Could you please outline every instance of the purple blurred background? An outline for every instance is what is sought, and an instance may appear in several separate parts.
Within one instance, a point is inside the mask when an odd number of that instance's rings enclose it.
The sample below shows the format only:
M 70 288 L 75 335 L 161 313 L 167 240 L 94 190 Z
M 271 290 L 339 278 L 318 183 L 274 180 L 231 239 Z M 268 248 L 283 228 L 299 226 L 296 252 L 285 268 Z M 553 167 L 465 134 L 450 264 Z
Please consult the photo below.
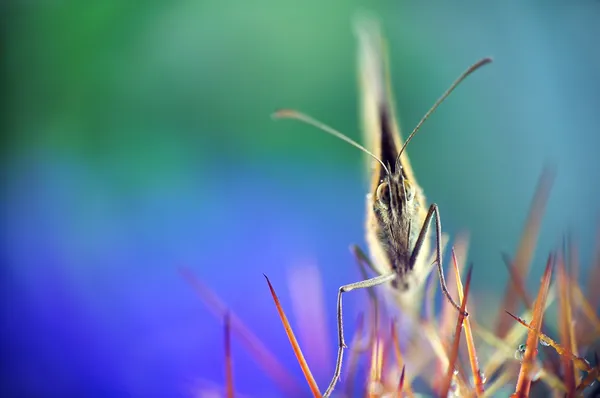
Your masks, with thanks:
M 271 120 L 268 115 L 279 107 L 298 107 L 358 139 L 355 44 L 350 21 L 360 2 L 278 2 L 263 0 L 257 3 L 187 2 L 176 4 L 135 4 L 110 1 L 89 5 L 72 2 L 17 2 L 3 5 L 5 108 L 2 174 L 2 397 L 196 397 L 224 384 L 223 324 L 213 316 L 178 270 L 186 266 L 207 285 L 266 343 L 299 385 L 298 398 L 309 394 L 280 322 L 262 274 L 270 276 L 322 387 L 330 380 L 335 350 L 335 297 L 338 287 L 360 276 L 348 248 L 351 243 L 363 244 L 365 178 L 361 154 L 344 144 L 298 123 Z M 538 176 L 547 160 L 557 163 L 558 173 L 529 283 L 536 284 L 548 252 L 570 231 L 581 249 L 582 275 L 590 262 L 596 229 L 600 189 L 597 183 L 600 106 L 599 2 L 543 7 L 510 2 L 502 6 L 459 5 L 407 6 L 400 2 L 380 2 L 371 9 L 381 16 L 390 47 L 394 85 L 402 128 L 408 132 L 455 77 L 478 58 L 492 55 L 496 62 L 469 78 L 427 123 L 408 151 L 429 200 L 438 202 L 446 232 L 471 231 L 470 258 L 475 264 L 473 292 L 486 303 L 492 302 L 508 278 L 499 251 L 514 252 Z M 258 397 L 286 396 L 233 337 L 234 377 L 240 393 Z M 345 300 L 348 336 L 352 335 L 354 319 L 365 306 L 365 294 L 356 293 Z

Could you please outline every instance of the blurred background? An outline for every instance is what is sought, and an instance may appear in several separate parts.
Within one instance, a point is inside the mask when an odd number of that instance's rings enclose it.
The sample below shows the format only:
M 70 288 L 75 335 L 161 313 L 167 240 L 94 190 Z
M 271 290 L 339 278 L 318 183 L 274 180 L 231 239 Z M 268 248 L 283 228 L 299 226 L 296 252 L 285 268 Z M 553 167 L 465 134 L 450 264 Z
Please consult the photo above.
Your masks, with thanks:
M 324 318 L 319 334 L 300 336 L 320 386 L 329 382 L 335 348 L 335 298 L 338 286 L 357 280 L 359 273 L 347 246 L 354 242 L 364 246 L 364 197 L 368 186 L 361 152 L 300 122 L 270 120 L 270 112 L 283 106 L 301 109 L 360 141 L 355 43 L 351 22 L 357 10 L 366 9 L 380 16 L 391 54 L 393 87 L 401 126 L 406 134 L 465 67 L 487 55 L 495 62 L 474 74 L 440 107 L 409 147 L 412 164 L 429 200 L 438 203 L 446 233 L 470 232 L 469 260 L 475 264 L 473 294 L 484 303 L 495 301 L 508 277 L 499 252 L 514 253 L 538 178 L 545 164 L 556 164 L 557 173 L 528 283 L 537 284 L 548 252 L 569 232 L 580 249 L 582 275 L 590 264 L 599 219 L 600 69 L 600 3 L 592 1 L 522 4 L 514 0 L 496 4 L 429 2 L 427 6 L 398 1 L 226 1 L 128 2 L 110 0 L 92 3 L 70 1 L 10 2 L 2 3 L 2 125 L 2 397 L 197 397 L 224 384 L 223 322 L 212 314 L 177 270 L 184 265 L 215 292 L 269 347 L 302 388 L 298 397 L 308 393 L 262 275 L 269 275 L 295 328 Z M 233 337 L 235 386 L 246 396 L 275 397 L 286 396 Z M 364 294 L 356 293 L 345 300 L 349 336 L 358 310 L 364 309 Z

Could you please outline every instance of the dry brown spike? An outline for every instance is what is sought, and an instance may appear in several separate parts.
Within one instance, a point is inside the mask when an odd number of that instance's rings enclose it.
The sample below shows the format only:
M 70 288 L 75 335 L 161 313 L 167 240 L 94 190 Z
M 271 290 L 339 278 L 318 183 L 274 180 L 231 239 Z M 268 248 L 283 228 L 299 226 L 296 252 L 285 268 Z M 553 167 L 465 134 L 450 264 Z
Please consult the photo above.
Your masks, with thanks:
M 599 226 L 596 237 L 596 243 L 594 248 L 594 252 L 593 261 L 591 265 L 588 278 L 588 282 L 586 290 L 589 302 L 591 306 L 597 310 L 600 305 L 600 289 L 597 287 L 600 286 L 600 226 Z
M 507 312 L 512 317 L 518 322 L 529 329 L 530 332 L 533 332 L 538 335 L 539 339 L 547 345 L 552 347 L 563 359 L 568 358 L 576 368 L 587 373 L 572 395 L 577 397 L 586 388 L 591 385 L 594 380 L 600 381 L 599 368 L 592 368 L 586 359 L 573 355 L 568 347 L 564 348 L 549 337 L 539 332 L 521 318 Z M 558 391 L 567 391 L 567 387 L 562 382 L 562 380 L 556 380 L 556 377 L 554 376 L 554 383 L 549 385 Z M 554 375 L 547 374 L 548 379 L 549 378 Z
M 534 362 L 537 356 L 538 335 L 535 331 L 529 330 L 527 337 L 526 348 L 519 374 L 514 396 L 521 398 L 528 398 L 531 385 L 531 372 L 534 366 Z M 532 328 L 539 330 L 542 324 L 545 306 L 551 279 L 554 260 L 550 254 L 545 271 L 540 284 L 540 288 L 535 302 L 532 323 Z
M 510 343 L 495 336 L 492 332 L 477 324 L 471 320 L 475 331 L 486 343 L 492 347 L 496 348 L 496 352 L 501 354 L 503 357 L 502 361 L 496 366 L 505 365 L 501 375 L 505 378 L 510 378 L 516 375 L 514 364 L 515 358 L 515 352 L 514 348 L 515 344 Z M 557 391 L 567 391 L 563 383 L 554 373 L 545 371 L 545 369 L 540 369 L 540 379 L 546 383 L 551 388 Z M 485 392 L 484 396 L 495 396 L 489 393 L 492 384 L 494 385 L 494 391 L 501 387 L 498 383 L 498 377 L 495 377 L 493 383 L 488 385 Z M 483 374 L 494 374 L 498 368 L 495 366 L 493 367 L 487 366 Z M 522 319 L 507 312 L 507 313 L 521 324 Z M 540 340 L 543 340 L 543 334 L 540 334 Z
M 533 255 L 536 247 L 543 215 L 546 207 L 547 201 L 555 176 L 555 169 L 546 165 L 538 182 L 534 196 L 516 255 L 514 259 L 514 271 L 522 278 L 526 278 Z M 517 310 L 519 296 L 515 293 L 515 288 L 512 284 L 508 284 L 507 288 L 498 318 L 498 323 L 496 329 L 496 334 L 503 339 L 511 325 L 505 316 L 501 314 L 505 310 L 515 313 Z
M 452 379 L 457 363 L 461 332 L 463 328 L 464 316 L 470 288 L 473 267 L 471 265 L 467 272 L 467 277 L 464 292 L 464 296 L 461 301 L 461 306 L 460 311 L 458 314 L 454 338 L 449 358 L 448 370 L 443 383 L 440 389 L 440 397 L 447 397 L 449 392 Z
M 558 293 L 559 315 L 559 331 L 562 345 L 569 348 L 571 350 L 573 345 L 571 341 L 573 337 L 571 325 L 572 325 L 570 302 L 569 298 L 570 294 L 569 283 L 570 281 L 565 269 L 565 265 L 562 256 L 559 256 L 557 263 L 557 279 L 559 294 Z M 567 389 L 567 397 L 574 397 L 575 393 L 576 380 L 574 371 L 573 362 L 569 356 L 565 355 L 561 355 L 562 368 L 565 385 Z
M 451 249 L 455 254 L 458 266 L 460 272 L 462 272 L 466 261 L 469 242 L 469 236 L 465 233 L 461 233 L 454 239 L 454 243 Z M 441 306 L 441 312 L 439 316 L 440 322 L 439 321 L 441 333 L 450 332 L 453 328 L 456 321 L 455 309 L 451 307 L 450 303 L 446 301 L 442 301 Z M 451 272 L 448 269 L 447 280 L 447 286 L 450 293 L 455 298 L 458 294 L 456 286 L 456 272 Z
M 403 392 L 404 388 L 405 372 L 405 366 L 402 366 L 402 369 L 400 378 L 398 386 L 398 392 L 400 397 L 402 397 L 404 396 Z
M 567 290 L 566 303 L 567 315 L 567 324 L 569 327 L 570 340 L 571 344 L 570 349 L 576 356 L 579 351 L 579 341 L 576 326 L 577 328 L 576 321 L 580 312 L 579 307 L 574 307 L 574 295 L 572 287 L 572 282 L 578 280 L 579 268 L 579 257 L 577 247 L 570 238 L 568 247 L 569 253 L 569 264 L 565 263 Z M 580 373 L 573 367 L 573 373 L 576 385 L 580 384 Z
M 292 395 L 300 389 L 300 387 L 294 378 L 289 374 L 278 360 L 268 349 L 256 335 L 234 314 L 230 312 L 226 306 L 213 291 L 198 278 L 194 274 L 191 270 L 185 267 L 180 267 L 179 271 L 183 278 L 187 281 L 214 316 L 221 320 L 229 312 L 230 328 L 257 363 L 265 372 L 268 376 L 272 378 L 285 395 Z
M 456 310 L 447 301 L 443 301 L 440 315 L 438 316 L 439 322 L 436 322 L 435 315 L 431 315 L 429 319 L 432 324 L 438 323 L 439 334 L 445 344 L 450 344 L 454 327 L 456 323 Z M 469 241 L 469 236 L 465 233 L 461 233 L 456 237 L 452 249 L 456 255 L 454 257 L 458 259 L 463 259 L 463 261 L 457 261 L 459 271 L 462 271 L 464 264 L 464 258 L 466 260 Z M 455 298 L 458 294 L 456 286 L 457 281 L 456 271 L 454 272 L 448 272 L 447 279 L 447 285 L 451 295 Z M 438 361 L 437 365 L 437 372 L 441 374 L 445 373 L 446 365 L 442 361 Z M 432 314 L 436 314 L 433 308 L 434 301 L 432 296 L 431 300 L 432 306 Z M 436 283 L 433 287 L 437 287 Z M 463 298 L 459 297 L 459 300 Z
M 281 305 L 274 289 L 270 281 L 266 275 L 264 275 L 267 282 L 278 312 L 286 333 L 291 344 L 295 355 L 313 395 L 316 398 L 320 398 L 322 397 L 317 384 L 303 355 L 300 347 L 296 339 L 290 324 Z
M 497 336 L 483 325 L 474 322 L 474 318 L 471 323 L 476 326 L 475 332 L 493 346 L 498 348 L 497 352 L 492 352 L 491 355 L 487 356 L 485 362 L 482 366 L 486 375 L 494 375 L 500 367 L 507 364 L 507 359 L 514 358 L 514 348 L 526 337 L 528 330 L 521 327 L 517 324 L 512 324 L 505 338 L 501 338 Z M 556 289 L 551 285 L 544 309 L 548 309 L 553 302 L 556 296 Z M 524 309 L 521 316 L 523 318 L 532 318 L 532 312 Z M 506 351 L 507 347 L 510 352 L 508 356 Z
M 384 343 L 381 336 L 377 335 L 372 343 L 371 348 L 370 368 L 367 387 L 367 394 L 369 398 L 376 398 L 382 395 L 384 391 L 384 383 L 382 377 L 383 361 Z
M 579 256 L 579 250 L 572 237 L 569 233 L 565 238 L 565 254 L 566 260 L 568 257 L 568 263 L 566 263 L 566 269 L 571 271 L 568 272 L 573 280 L 577 281 L 579 278 L 580 267 Z
M 583 345 L 589 345 L 600 338 L 600 319 L 598 314 L 600 303 L 600 289 L 596 288 L 600 285 L 600 228 L 598 229 L 597 241 L 594 248 L 595 253 L 586 280 L 588 281 L 586 290 L 587 296 L 583 293 L 582 289 L 579 285 L 577 279 L 573 278 L 572 283 L 571 290 L 574 296 L 573 301 L 577 303 L 576 307 L 579 311 L 576 317 L 576 323 L 577 327 L 576 334 L 576 341 Z
M 477 397 L 484 393 L 484 382 L 477 355 L 469 316 L 464 321 L 465 336 L 469 356 L 469 360 L 475 386 L 475 393 Z M 464 294 L 457 257 L 453 247 L 452 251 L 452 255 L 458 294 L 460 300 L 463 300 Z
M 523 279 L 515 268 L 513 263 L 510 257 L 506 252 L 501 254 L 504 263 L 509 273 L 510 277 L 516 291 L 520 296 L 528 310 L 532 310 L 533 306 L 533 301 L 527 292 Z
M 231 343 L 231 333 L 230 316 L 229 312 L 227 312 L 224 319 L 224 340 L 225 362 L 225 373 L 226 395 L 227 398 L 234 398 L 233 366 L 232 364 Z
M 575 392 L 576 396 L 582 393 L 584 389 L 591 385 L 594 381 L 600 379 L 600 364 L 598 360 L 597 354 L 595 354 L 596 358 L 595 359 L 596 367 L 595 367 L 585 376 L 580 384 L 577 388 Z
M 405 391 L 409 398 L 414 398 L 414 394 L 409 381 L 404 379 L 405 373 L 405 366 L 403 358 L 400 347 L 398 336 L 396 331 L 394 319 L 391 322 L 391 334 L 397 366 L 398 368 L 402 368 L 401 380 L 400 385 L 400 391 Z
M 521 318 L 507 311 L 506 313 L 522 325 L 526 327 L 529 331 L 534 333 L 538 336 L 539 340 L 544 342 L 547 345 L 553 348 L 559 355 L 564 356 L 568 356 L 573 362 L 574 366 L 578 369 L 589 373 L 592 369 L 589 363 L 583 358 L 573 355 L 568 348 L 565 348 L 546 335 L 533 328 L 531 324 L 529 324 Z
M 589 302 L 583 294 L 579 286 L 576 282 L 572 282 L 572 288 L 573 292 L 577 300 L 583 315 L 585 315 L 587 323 L 589 323 L 592 329 L 591 333 L 585 333 L 586 329 L 581 327 L 580 331 L 581 330 L 579 338 L 583 340 L 584 344 L 588 344 L 592 342 L 585 339 L 586 334 L 591 334 L 595 338 L 600 338 L 600 319 L 596 311 Z
M 502 255 L 505 264 L 509 272 L 511 279 L 515 286 L 516 290 L 525 304 L 526 310 L 532 311 L 533 305 L 533 301 L 529 295 L 526 290 L 524 281 L 514 267 L 508 255 L 504 253 Z M 553 374 L 557 374 L 560 367 L 560 363 L 547 358 L 542 361 L 545 369 L 552 369 Z M 544 325 L 542 325 L 542 330 L 544 329 Z

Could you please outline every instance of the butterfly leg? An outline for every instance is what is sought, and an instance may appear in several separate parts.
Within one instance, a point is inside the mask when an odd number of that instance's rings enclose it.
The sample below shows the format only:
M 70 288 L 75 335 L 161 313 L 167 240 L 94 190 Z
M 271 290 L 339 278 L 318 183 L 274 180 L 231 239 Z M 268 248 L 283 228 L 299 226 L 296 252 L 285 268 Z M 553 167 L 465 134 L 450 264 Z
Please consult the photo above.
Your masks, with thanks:
M 371 270 L 375 274 L 381 274 L 374 266 L 369 258 L 361 248 L 357 245 L 352 245 L 350 249 L 356 260 L 359 266 L 361 277 L 364 281 L 369 279 L 369 275 L 367 272 L 367 268 Z M 378 301 L 377 296 L 375 292 L 372 288 L 367 288 L 368 295 L 373 305 L 375 313 L 375 319 L 377 322 L 377 313 Z
M 431 222 L 435 213 L 436 229 L 436 260 L 441 287 L 443 293 L 452 305 L 461 313 L 460 307 L 452 298 L 448 290 L 443 272 L 442 259 L 442 240 L 441 223 L 438 206 L 434 203 L 430 207 L 419 235 L 410 259 L 410 268 L 412 269 L 420 252 L 424 240 L 427 234 Z M 468 312 L 464 312 L 463 315 L 468 316 Z
M 367 268 L 376 274 L 381 273 L 374 266 L 369 258 L 361 248 L 357 245 L 351 245 L 350 249 L 358 264 L 361 275 L 361 279 L 365 280 L 369 279 L 369 275 L 367 271 Z M 379 300 L 373 288 L 367 288 L 367 291 L 372 308 L 372 322 L 369 322 L 372 326 L 370 331 L 369 342 L 373 342 L 379 321 Z M 364 348 L 358 348 L 357 351 L 361 352 L 370 347 L 368 343 Z M 354 351 L 355 347 L 352 348 Z
M 369 288 L 383 284 L 392 280 L 397 277 L 395 273 L 388 273 L 390 274 L 381 275 L 365 280 L 342 286 L 339 289 L 337 299 L 337 317 L 338 339 L 338 350 L 335 368 L 334 375 L 328 387 L 323 396 L 325 397 L 329 397 L 338 381 L 341 373 L 341 368 L 343 357 L 343 349 L 347 347 L 345 343 L 343 331 L 342 306 L 342 294 L 357 289 Z

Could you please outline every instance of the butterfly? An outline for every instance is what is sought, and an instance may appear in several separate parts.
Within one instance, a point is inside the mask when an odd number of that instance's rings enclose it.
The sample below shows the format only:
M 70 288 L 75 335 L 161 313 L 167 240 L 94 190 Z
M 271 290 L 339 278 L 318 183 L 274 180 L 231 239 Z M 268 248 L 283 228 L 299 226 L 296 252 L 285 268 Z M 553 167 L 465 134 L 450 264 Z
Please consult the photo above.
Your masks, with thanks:
M 371 288 L 380 285 L 389 285 L 402 309 L 415 313 L 421 305 L 424 284 L 432 265 L 428 260 L 431 254 L 431 241 L 427 236 L 433 221 L 435 225 L 435 260 L 443 294 L 457 310 L 462 311 L 449 293 L 445 281 L 442 262 L 442 234 L 439 207 L 434 203 L 428 206 L 422 189 L 418 184 L 405 149 L 425 121 L 463 80 L 477 69 L 491 62 L 491 58 L 484 58 L 472 65 L 459 76 L 423 117 L 405 141 L 402 140 L 393 107 L 384 41 L 376 20 L 362 19 L 357 22 L 359 74 L 361 87 L 363 132 L 369 149 L 329 126 L 299 111 L 284 109 L 273 113 L 275 118 L 297 119 L 314 126 L 346 142 L 367 154 L 372 160 L 370 189 L 366 201 L 366 236 L 370 258 L 359 249 L 355 253 L 360 262 L 365 263 L 376 273 L 374 277 L 339 287 L 337 299 L 338 352 L 334 375 L 324 394 L 325 398 L 331 394 L 340 376 L 343 359 L 343 350 L 346 346 L 343 333 L 342 294 L 357 289 Z

